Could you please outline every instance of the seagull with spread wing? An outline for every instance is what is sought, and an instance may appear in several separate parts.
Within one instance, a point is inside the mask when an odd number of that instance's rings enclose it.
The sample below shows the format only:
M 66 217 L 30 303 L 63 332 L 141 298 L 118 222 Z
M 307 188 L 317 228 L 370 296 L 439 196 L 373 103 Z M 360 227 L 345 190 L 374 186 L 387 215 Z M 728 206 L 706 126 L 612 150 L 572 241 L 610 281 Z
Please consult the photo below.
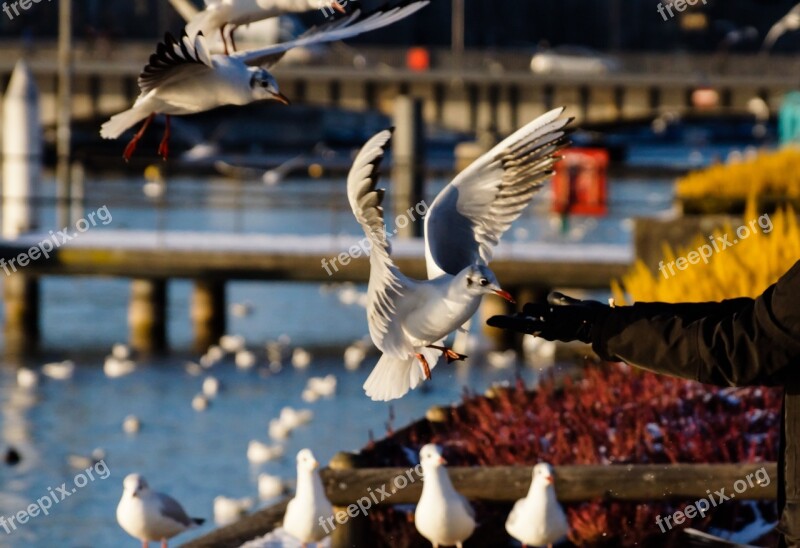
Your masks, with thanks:
M 388 130 L 375 135 L 360 151 L 349 174 L 347 186 L 348 198 L 354 214 L 371 243 L 367 313 L 370 337 L 383 354 L 364 386 L 367 395 L 375 401 L 387 401 L 399 398 L 431 376 L 431 370 L 442 353 L 450 361 L 466 358 L 441 345 L 441 341 L 471 318 L 478 309 L 483 295 L 495 294 L 513 302 L 511 296 L 501 288 L 488 266 L 495 246 L 549 177 L 561 151 L 566 145 L 568 119 L 562 116 L 563 107 L 541 116 L 499 144 L 456 177 L 437 197 L 427 214 L 425 222 L 425 243 L 429 280 L 414 280 L 403 275 L 391 260 L 391 249 L 385 227 L 382 206 L 384 191 L 377 188 L 380 165 L 392 136 Z
M 236 46 L 233 34 L 237 27 L 270 18 L 322 9 L 347 13 L 337 0 L 206 0 L 206 7 L 191 18 L 186 27 L 186 32 L 190 39 L 201 33 L 208 37 L 219 33 L 225 49 L 225 54 L 229 53 L 228 42 L 230 42 L 232 51 L 236 51 Z
M 143 70 L 138 81 L 141 93 L 132 108 L 114 116 L 101 127 L 101 137 L 108 139 L 116 139 L 135 124 L 145 122 L 125 149 L 124 158 L 129 160 L 139 141 L 156 114 L 166 114 L 166 129 L 158 151 L 161 156 L 167 158 L 170 132 L 169 116 L 203 112 L 224 105 L 244 105 L 261 100 L 273 100 L 288 105 L 288 99 L 280 92 L 277 81 L 268 70 L 290 49 L 345 39 L 384 27 L 409 16 L 426 6 L 431 0 L 406 0 L 397 6 L 380 8 L 368 14 L 362 14 L 358 10 L 347 16 L 311 29 L 296 39 L 262 48 L 226 55 L 209 53 L 202 33 L 191 39 L 185 34 L 179 40 L 168 33 Z

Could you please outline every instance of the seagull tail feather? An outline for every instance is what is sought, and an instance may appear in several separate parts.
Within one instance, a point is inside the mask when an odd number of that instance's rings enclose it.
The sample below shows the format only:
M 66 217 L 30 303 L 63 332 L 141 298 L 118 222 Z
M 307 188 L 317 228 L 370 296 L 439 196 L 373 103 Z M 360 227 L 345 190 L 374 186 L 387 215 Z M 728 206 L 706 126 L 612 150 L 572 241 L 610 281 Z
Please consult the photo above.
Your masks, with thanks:
M 151 113 L 135 107 L 113 116 L 101 126 L 100 134 L 103 139 L 116 139 L 121 136 L 124 132 L 149 116 Z
M 366 393 L 373 401 L 389 401 L 401 398 L 410 390 L 416 388 L 423 379 L 424 375 L 421 366 L 415 357 L 411 356 L 407 358 L 397 358 L 384 353 L 363 386 Z M 429 349 L 423 349 L 422 352 L 425 356 L 432 370 L 438 359 L 438 353 Z

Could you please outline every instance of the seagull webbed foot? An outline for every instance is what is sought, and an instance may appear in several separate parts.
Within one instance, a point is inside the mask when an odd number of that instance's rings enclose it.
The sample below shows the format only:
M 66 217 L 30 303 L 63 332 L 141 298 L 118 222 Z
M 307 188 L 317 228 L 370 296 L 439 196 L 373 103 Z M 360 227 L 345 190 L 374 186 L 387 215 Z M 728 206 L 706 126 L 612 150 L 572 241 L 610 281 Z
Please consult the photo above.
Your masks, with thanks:
M 450 348 L 440 346 L 432 345 L 427 348 L 438 350 L 442 352 L 446 359 L 448 364 L 459 361 L 463 361 L 467 359 L 468 356 L 461 354 L 457 353 Z

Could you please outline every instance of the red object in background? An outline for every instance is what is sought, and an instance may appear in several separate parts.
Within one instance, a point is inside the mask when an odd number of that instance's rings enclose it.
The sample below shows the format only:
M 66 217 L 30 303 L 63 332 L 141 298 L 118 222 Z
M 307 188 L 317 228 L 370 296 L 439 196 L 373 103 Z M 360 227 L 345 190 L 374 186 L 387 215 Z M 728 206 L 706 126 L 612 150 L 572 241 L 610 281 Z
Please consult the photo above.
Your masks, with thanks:
M 557 163 L 553 180 L 553 211 L 562 215 L 569 214 L 596 215 L 601 216 L 607 214 L 607 174 L 609 163 L 609 155 L 607 150 L 603 149 L 579 148 L 572 148 L 564 151 L 562 160 Z
M 406 59 L 407 67 L 411 70 L 417 72 L 422 72 L 427 71 L 430 67 L 430 54 L 427 48 L 419 47 L 413 47 L 408 50 Z

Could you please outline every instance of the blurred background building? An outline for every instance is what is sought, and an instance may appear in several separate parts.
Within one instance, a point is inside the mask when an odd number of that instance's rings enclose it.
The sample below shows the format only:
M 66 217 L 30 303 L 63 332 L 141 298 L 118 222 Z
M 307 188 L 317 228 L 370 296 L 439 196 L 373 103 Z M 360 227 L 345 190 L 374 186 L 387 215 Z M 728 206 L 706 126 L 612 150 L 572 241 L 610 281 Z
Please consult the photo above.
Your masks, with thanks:
M 692 6 L 665 21 L 655 0 L 466 0 L 465 5 L 466 47 L 471 48 L 534 48 L 547 43 L 552 46 L 575 45 L 603 51 L 714 51 L 734 32 L 753 26 L 762 38 L 773 23 L 781 17 L 796 3 L 792 0 L 708 0 L 705 4 L 700 0 Z M 77 39 L 153 39 L 166 28 L 179 31 L 183 22 L 165 0 L 134 0 L 127 2 L 112 2 L 97 0 L 75 0 L 75 30 Z M 418 16 L 383 31 L 352 41 L 358 43 L 394 45 L 416 43 L 434 46 L 451 44 L 452 3 L 447 0 L 434 0 L 431 6 Z M 39 9 L 34 17 L 0 18 L 0 34 L 4 37 L 55 38 L 57 25 L 57 11 L 52 9 Z M 776 47 L 776 51 L 793 51 L 800 37 L 789 35 L 782 38 Z M 758 39 L 737 41 L 732 49 L 744 51 L 756 51 L 760 44 Z M 379 5 L 379 0 L 363 0 L 366 9 Z M 306 17 L 308 24 L 323 19 L 321 14 Z M 673 0 L 664 0 L 663 5 L 671 4 Z

